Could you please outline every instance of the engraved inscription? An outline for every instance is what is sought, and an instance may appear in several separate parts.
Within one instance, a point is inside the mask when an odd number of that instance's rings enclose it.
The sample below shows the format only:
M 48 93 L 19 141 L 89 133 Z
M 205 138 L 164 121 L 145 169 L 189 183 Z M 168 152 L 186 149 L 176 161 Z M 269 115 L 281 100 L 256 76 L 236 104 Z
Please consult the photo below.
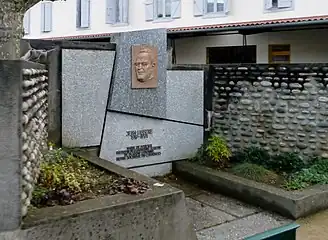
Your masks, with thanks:
M 161 148 L 161 146 L 152 146 L 152 144 L 145 144 L 147 145 L 131 146 L 126 148 L 128 149 L 124 150 L 116 151 L 116 155 L 124 155 L 116 157 L 116 160 L 119 161 L 125 160 L 142 158 L 146 157 L 155 156 L 161 155 L 161 152 L 155 150 L 160 150 Z
M 127 131 L 127 135 L 125 135 L 131 138 L 131 140 L 141 139 L 145 139 L 149 137 L 153 132 L 153 130 L 151 129 L 146 129 L 142 130 L 135 130 Z

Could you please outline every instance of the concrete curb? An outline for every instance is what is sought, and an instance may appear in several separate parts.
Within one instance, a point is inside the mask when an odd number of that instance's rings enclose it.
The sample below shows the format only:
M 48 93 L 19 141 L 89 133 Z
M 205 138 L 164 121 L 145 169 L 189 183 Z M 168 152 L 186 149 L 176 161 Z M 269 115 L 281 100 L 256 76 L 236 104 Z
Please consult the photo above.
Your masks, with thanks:
M 302 191 L 288 191 L 269 185 L 242 178 L 229 173 L 215 170 L 208 167 L 202 166 L 195 163 L 184 161 L 180 161 L 173 164 L 173 173 L 174 173 L 191 181 L 196 182 L 204 187 L 216 192 L 230 196 L 248 203 L 269 210 L 274 211 L 288 218 L 296 219 L 307 216 L 324 209 L 328 208 L 328 185 L 314 186 Z
M 143 181 L 148 183 L 151 189 L 142 195 L 117 194 L 112 196 L 106 196 L 94 199 L 82 201 L 68 206 L 56 206 L 47 208 L 30 210 L 24 222 L 19 240 L 24 239 L 34 240 L 41 239 L 53 240 L 58 239 L 72 239 L 89 240 L 112 239 L 149 239 L 154 237 L 160 240 L 172 239 L 173 240 L 196 240 L 196 234 L 192 228 L 191 222 L 187 212 L 184 193 L 181 191 L 166 184 L 161 187 L 154 186 L 155 180 L 129 170 L 97 157 L 97 149 L 83 150 L 74 152 L 74 154 L 80 156 L 105 169 L 123 176 Z

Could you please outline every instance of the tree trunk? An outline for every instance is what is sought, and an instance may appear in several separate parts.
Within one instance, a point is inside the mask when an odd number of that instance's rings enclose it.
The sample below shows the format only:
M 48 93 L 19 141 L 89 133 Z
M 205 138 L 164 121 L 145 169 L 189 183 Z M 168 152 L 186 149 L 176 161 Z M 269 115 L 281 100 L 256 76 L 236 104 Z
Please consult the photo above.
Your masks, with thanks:
M 1 0 L 0 7 L 0 60 L 12 60 L 20 58 L 20 41 L 23 36 L 23 10 L 18 9 L 16 1 L 10 0 Z M 25 0 L 20 0 L 23 2 Z

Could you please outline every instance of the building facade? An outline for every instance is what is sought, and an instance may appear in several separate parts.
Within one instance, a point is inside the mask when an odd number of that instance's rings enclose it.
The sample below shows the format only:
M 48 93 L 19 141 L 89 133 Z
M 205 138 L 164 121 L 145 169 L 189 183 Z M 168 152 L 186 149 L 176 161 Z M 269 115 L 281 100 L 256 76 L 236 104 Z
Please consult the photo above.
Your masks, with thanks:
M 173 61 L 178 64 L 233 63 L 315 63 L 328 61 L 328 44 L 326 43 L 328 23 L 328 1 L 318 0 L 253 0 L 249 1 L 241 0 L 68 0 L 55 2 L 43 1 L 32 7 L 25 15 L 24 20 L 25 38 L 29 39 L 99 39 L 109 37 L 111 33 L 158 28 L 167 28 L 170 46 L 173 50 Z

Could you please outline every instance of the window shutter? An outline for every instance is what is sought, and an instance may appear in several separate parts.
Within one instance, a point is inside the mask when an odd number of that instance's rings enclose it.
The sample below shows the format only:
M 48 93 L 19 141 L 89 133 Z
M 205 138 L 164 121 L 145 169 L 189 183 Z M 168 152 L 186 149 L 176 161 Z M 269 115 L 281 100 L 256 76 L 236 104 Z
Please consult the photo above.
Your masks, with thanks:
M 271 9 L 272 9 L 273 5 L 273 0 L 264 0 L 265 2 L 265 9 L 268 9 L 266 10 Z
M 30 15 L 31 15 L 29 10 L 25 13 L 23 21 L 24 32 L 25 34 L 29 34 L 30 32 Z
M 52 3 L 50 2 L 43 2 L 41 6 L 41 27 L 43 32 L 50 32 L 52 29 Z
M 45 4 L 43 3 L 41 3 L 41 31 L 44 32 L 45 30 Z
M 180 18 L 181 16 L 181 0 L 172 0 L 171 5 L 171 10 L 172 18 Z
M 224 12 L 227 13 L 230 11 L 230 7 L 231 1 L 229 0 L 224 0 Z
M 148 21 L 153 21 L 154 17 L 154 0 L 147 0 L 147 2 L 145 2 L 145 20 Z
M 123 14 L 122 18 L 122 22 L 127 24 L 129 21 L 129 0 L 120 0 L 123 1 L 123 9 L 122 11 L 123 13 L 122 16 Z
M 80 27 L 83 28 L 88 28 L 90 25 L 90 0 L 81 0 L 81 23 Z
M 81 0 L 77 0 L 76 3 L 76 26 L 78 29 L 81 25 Z
M 278 8 L 291 8 L 292 6 L 292 0 L 278 0 Z
M 106 23 L 109 24 L 114 24 L 116 21 L 116 8 L 117 0 L 106 0 Z
M 194 0 L 194 16 L 203 16 L 204 12 L 204 1 L 206 0 Z

